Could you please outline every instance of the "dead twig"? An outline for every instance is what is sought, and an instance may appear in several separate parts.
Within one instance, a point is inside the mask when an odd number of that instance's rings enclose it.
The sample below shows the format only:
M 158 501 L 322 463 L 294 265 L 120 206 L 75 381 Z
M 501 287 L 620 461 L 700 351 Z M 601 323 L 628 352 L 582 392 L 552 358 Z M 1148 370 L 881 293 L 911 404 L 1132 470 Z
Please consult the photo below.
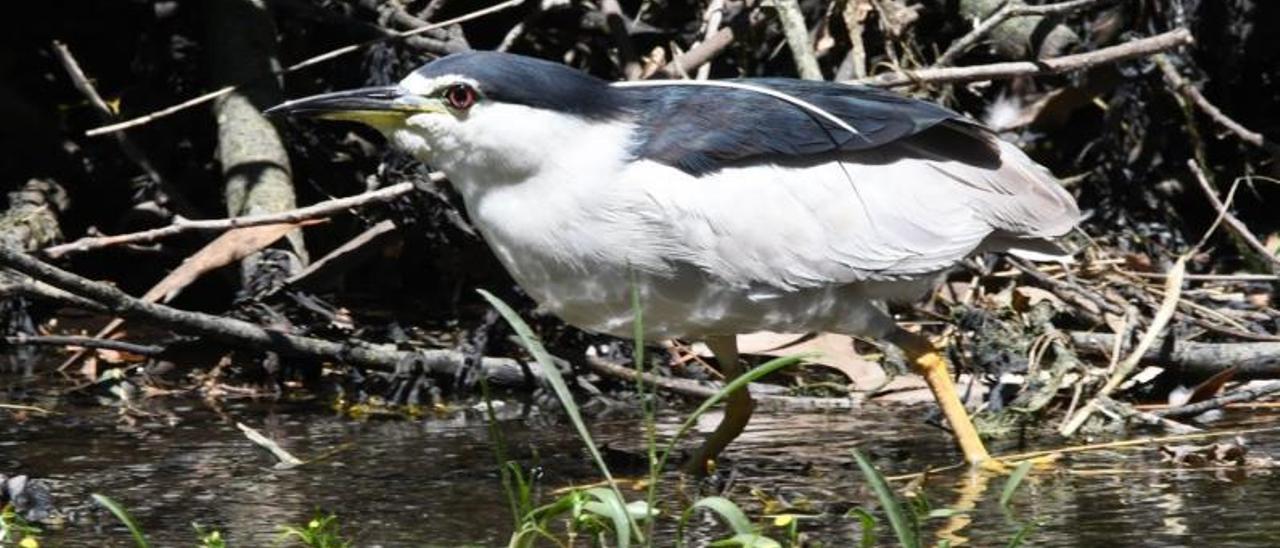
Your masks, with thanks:
M 526 0 L 506 0 L 506 1 L 454 18 L 367 41 L 338 48 L 293 64 L 274 74 L 276 76 L 290 73 L 346 55 L 386 41 L 413 36 L 479 18 L 523 4 Z M 242 86 L 252 82 L 243 82 L 239 84 L 230 85 L 163 109 L 125 121 L 92 129 L 86 132 L 86 136 L 91 137 L 133 128 L 213 100 L 228 94 Z
M 39 335 L 19 335 L 4 337 L 5 344 L 17 345 L 64 346 L 120 351 L 145 356 L 157 355 L 165 350 L 165 346 L 153 345 L 145 345 L 116 340 L 81 336 Z
M 257 430 L 237 421 L 236 425 L 245 435 L 252 442 L 271 453 L 278 461 L 274 468 L 279 469 L 290 469 L 305 464 L 305 461 L 296 457 L 277 443 L 266 436 Z
M 1198 88 L 1180 74 L 1166 55 L 1160 54 L 1152 58 L 1160 69 L 1167 84 L 1216 122 L 1239 137 L 1242 141 L 1261 148 L 1280 158 L 1280 144 L 1268 141 L 1261 133 L 1250 130 L 1224 113 L 1204 96 Z
M 942 55 L 941 54 L 932 67 L 944 67 L 953 63 L 956 59 L 975 45 L 999 25 L 1010 19 L 1018 17 L 1060 15 L 1090 7 L 1097 4 L 1113 2 L 1115 0 L 1070 0 L 1058 3 L 1039 5 L 1028 5 L 1013 1 L 1007 2 L 993 14 L 974 26 L 970 32 L 953 42 Z
M 1191 404 L 1151 411 L 1151 415 L 1167 418 L 1195 416 L 1208 411 L 1221 408 L 1233 403 L 1254 401 L 1268 395 L 1280 392 L 1280 382 L 1271 382 L 1248 388 L 1242 388 L 1223 395 Z
M 1106 397 L 1125 380 L 1156 341 L 1176 311 L 1181 297 L 1182 275 L 1185 271 L 1187 259 L 1200 247 L 1196 246 L 1189 252 L 1179 257 L 1165 282 L 1165 295 L 1157 311 L 1133 352 L 1115 367 L 1107 381 L 1098 391 L 1093 398 L 1080 409 L 1075 416 L 1065 422 L 1060 429 L 1060 433 L 1065 436 L 1071 436 L 1086 422 L 1093 412 L 1101 408 Z
M 672 378 L 639 371 L 596 356 L 588 355 L 585 364 L 598 373 L 630 382 L 639 380 L 663 390 L 688 397 L 703 399 L 710 398 L 720 390 L 720 383 L 712 384 L 689 380 Z M 750 387 L 754 399 L 759 405 L 781 409 L 852 409 L 860 406 L 860 399 L 851 398 L 806 397 L 788 396 L 760 392 L 762 385 L 752 383 Z
M 1148 425 L 1161 427 L 1173 434 L 1188 434 L 1204 431 L 1200 428 L 1175 421 L 1163 416 L 1137 409 L 1126 403 L 1117 401 L 1105 396 L 1097 398 L 1099 410 L 1108 414 L 1113 414 L 1123 419 Z
M 1248 228 L 1243 222 L 1230 213 L 1226 205 L 1218 196 L 1215 190 L 1208 180 L 1207 176 L 1194 159 L 1188 159 L 1187 164 L 1208 199 L 1224 222 L 1251 248 L 1259 255 L 1271 263 L 1273 270 L 1280 269 L 1280 258 L 1273 254 Z M 1234 193 L 1234 185 L 1231 193 Z M 1237 186 L 1240 181 L 1236 180 Z
M 306 207 L 276 213 L 217 219 L 194 220 L 178 218 L 168 226 L 132 233 L 109 236 L 87 237 L 69 243 L 49 247 L 42 250 L 44 257 L 58 258 L 71 253 L 83 252 L 115 245 L 152 242 L 186 232 L 195 231 L 222 231 L 236 228 L 285 223 L 293 223 L 331 216 L 351 209 L 389 201 L 412 192 L 415 184 L 407 182 L 356 195 L 324 201 Z M 444 174 L 432 173 L 431 181 L 444 181 Z
M 1008 62 L 962 67 L 946 67 L 887 73 L 847 82 L 849 83 L 881 87 L 900 87 L 923 84 L 958 83 L 1011 78 L 1020 76 L 1049 75 L 1088 69 L 1099 65 L 1124 61 L 1151 55 L 1195 43 L 1191 33 L 1186 28 L 1172 31 L 1089 52 L 1033 61 Z

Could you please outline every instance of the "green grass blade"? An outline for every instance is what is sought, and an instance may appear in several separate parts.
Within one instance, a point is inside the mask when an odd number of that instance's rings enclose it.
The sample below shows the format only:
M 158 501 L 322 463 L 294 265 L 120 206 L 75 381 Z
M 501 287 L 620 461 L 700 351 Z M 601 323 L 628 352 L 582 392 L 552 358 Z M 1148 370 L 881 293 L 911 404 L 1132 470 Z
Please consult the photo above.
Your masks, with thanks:
M 852 453 L 867 481 L 883 507 L 891 526 L 901 545 L 905 548 L 920 548 L 917 532 L 901 504 L 883 476 L 860 451 L 854 449 Z
M 878 523 L 876 518 L 869 512 L 861 508 L 856 508 L 849 512 L 860 520 L 860 548 L 873 548 L 876 543 L 876 528 Z
M 699 417 L 734 391 L 738 389 L 746 389 L 748 384 L 781 369 L 799 363 L 810 354 L 776 358 L 746 372 L 723 387 L 716 393 L 706 400 L 687 418 L 667 444 L 663 451 L 659 460 L 658 469 L 664 469 L 668 459 L 678 441 L 695 425 Z
M 634 271 L 630 271 L 631 303 L 633 314 L 633 350 L 635 367 L 638 373 L 636 380 L 637 390 L 642 406 L 649 469 L 648 473 L 645 506 L 647 511 L 653 511 L 656 506 L 657 485 L 661 470 L 657 456 L 656 427 L 656 387 L 651 391 L 646 388 L 644 375 L 647 371 L 647 363 L 645 353 L 644 323 L 639 288 Z M 645 524 L 645 533 L 647 537 L 652 538 L 657 519 L 649 519 Z
M 614 526 L 617 544 L 621 548 L 628 548 L 630 544 L 630 534 L 629 525 L 631 517 L 626 503 L 616 495 L 614 491 L 598 487 L 587 490 L 587 494 L 597 500 L 593 502 L 589 502 L 584 506 L 587 510 L 612 520 Z
M 563 406 L 578 434 L 586 446 L 590 454 L 609 484 L 611 489 L 619 500 L 625 500 L 591 436 L 568 387 L 550 355 L 541 344 L 530 328 L 513 309 L 500 299 L 481 288 L 478 291 L 503 317 L 513 329 L 528 352 L 532 355 L 541 368 L 545 377 Z M 628 513 L 627 517 L 630 528 L 640 542 L 644 542 L 644 536 L 635 520 Z
M 1007 548 L 1020 548 L 1030 534 L 1036 529 L 1036 523 L 1027 523 L 1021 527 L 1013 537 L 1012 537 L 1007 545 Z
M 752 535 L 756 533 L 755 527 L 745 514 L 737 505 L 727 498 L 716 496 L 710 496 L 697 500 L 686 512 L 691 513 L 697 509 L 704 508 L 712 511 L 719 515 L 736 535 Z
M 1017 467 L 1006 481 L 999 501 L 1000 507 L 1007 507 L 1015 493 L 1028 473 L 1032 465 L 1032 461 L 1022 461 Z
M 149 544 L 140 528 L 129 512 L 121 505 L 109 497 L 95 493 L 90 496 L 96 503 L 105 508 L 110 512 L 127 527 L 134 539 L 135 543 L 138 548 L 149 548 Z
M 706 546 L 710 548 L 781 548 L 781 544 L 774 540 L 759 534 L 739 534 L 732 537 L 712 542 Z
M 676 546 L 684 546 L 684 532 L 689 520 L 699 508 L 705 508 L 719 515 L 721 519 L 733 531 L 734 535 L 729 541 L 739 538 L 752 537 L 760 537 L 754 526 L 741 509 L 729 499 L 717 496 L 709 496 L 698 500 L 683 512 L 677 524 L 676 537 Z

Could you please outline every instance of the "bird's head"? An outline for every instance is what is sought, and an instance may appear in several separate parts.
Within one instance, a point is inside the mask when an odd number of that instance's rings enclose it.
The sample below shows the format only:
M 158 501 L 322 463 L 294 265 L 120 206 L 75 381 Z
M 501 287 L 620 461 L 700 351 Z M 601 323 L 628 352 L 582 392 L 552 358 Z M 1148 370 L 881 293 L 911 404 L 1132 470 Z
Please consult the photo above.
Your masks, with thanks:
M 564 65 L 516 55 L 488 52 L 470 52 L 446 56 L 419 68 L 396 85 L 335 92 L 293 100 L 268 110 L 268 114 L 360 122 L 379 130 L 394 145 L 454 177 L 483 169 L 486 178 L 520 177 L 541 167 L 548 151 L 589 135 L 587 131 L 625 118 L 626 106 L 621 95 L 614 93 L 606 82 Z

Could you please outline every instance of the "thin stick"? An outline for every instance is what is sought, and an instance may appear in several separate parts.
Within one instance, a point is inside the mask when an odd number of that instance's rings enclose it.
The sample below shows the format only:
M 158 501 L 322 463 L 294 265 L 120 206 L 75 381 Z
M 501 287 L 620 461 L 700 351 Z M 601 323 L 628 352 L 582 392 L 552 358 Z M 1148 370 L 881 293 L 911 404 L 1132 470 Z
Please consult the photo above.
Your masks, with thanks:
M 1280 392 L 1280 382 L 1273 382 L 1250 388 L 1244 388 L 1213 398 L 1192 404 L 1153 411 L 1149 413 L 1159 417 L 1181 417 L 1198 415 L 1207 411 L 1220 408 L 1232 403 L 1252 401 L 1274 393 Z
M 1186 274 L 1183 278 L 1187 281 L 1220 282 L 1275 282 L 1280 281 L 1280 275 L 1248 273 L 1239 273 L 1237 274 Z M 1145 272 L 1117 269 L 1119 273 L 1140 278 L 1161 279 L 1167 278 L 1168 274 L 1155 272 Z
M 1008 62 L 962 67 L 946 67 L 887 73 L 851 81 L 847 83 L 884 87 L 901 87 L 923 84 L 958 83 L 1011 78 L 1021 76 L 1058 74 L 1086 69 L 1103 64 L 1119 62 L 1151 55 L 1195 43 L 1191 33 L 1186 28 L 1172 31 L 1089 52 L 1033 61 Z
M 156 355 L 164 351 L 166 347 L 157 345 L 144 345 L 115 340 L 82 336 L 65 336 L 49 335 L 45 336 L 29 335 L 17 335 L 5 337 L 5 343 L 13 345 L 71 346 L 76 347 L 121 351 L 144 356 Z
M 1009 1 L 985 20 L 980 22 L 966 35 L 954 41 L 942 55 L 938 58 L 933 67 L 942 67 L 947 66 L 954 62 L 956 58 L 971 48 L 999 25 L 1012 18 L 1028 16 L 1046 16 L 1063 14 L 1089 7 L 1096 4 L 1113 2 L 1115 0 L 1071 0 L 1053 4 L 1037 5 L 1027 5 L 1020 2 Z
M 412 36 L 479 18 L 523 4 L 526 0 L 507 0 L 495 5 L 447 20 L 377 38 L 363 42 L 342 47 L 309 58 L 289 66 L 272 76 L 291 73 L 386 41 Z M 122 122 L 91 129 L 84 134 L 91 137 L 136 127 L 220 97 L 253 82 L 245 82 L 235 85 L 230 85 L 169 107 Z
M 235 228 L 284 223 L 296 223 L 307 220 L 328 217 L 351 209 L 389 201 L 410 193 L 414 190 L 414 183 L 405 182 L 361 194 L 324 201 L 306 207 L 281 212 L 229 218 L 194 220 L 178 218 L 171 224 L 163 227 L 125 234 L 82 238 L 70 243 L 45 248 L 41 253 L 47 257 L 58 258 L 67 254 L 87 251 L 115 245 L 145 243 L 191 231 L 223 231 Z M 444 174 L 436 172 L 430 175 L 432 181 L 444 180 Z
M 1179 257 L 1166 280 L 1164 298 L 1152 320 L 1133 351 L 1113 369 L 1107 381 L 1095 395 L 1071 418 L 1064 423 L 1058 431 L 1064 436 L 1071 436 L 1089 419 L 1093 412 L 1102 408 L 1109 395 L 1126 379 L 1156 341 L 1176 311 L 1181 297 L 1182 275 L 1185 271 L 1187 260 L 1198 247 Z
M 721 386 L 708 386 L 698 382 L 661 376 L 652 373 L 639 371 L 589 354 L 586 358 L 586 364 L 592 369 L 602 374 L 632 382 L 642 381 L 646 384 L 667 391 L 692 398 L 703 399 L 712 397 L 721 390 Z M 752 395 L 757 404 L 782 409 L 851 409 L 861 406 L 857 398 L 812 397 L 785 396 L 774 394 L 758 393 L 753 390 Z M 760 385 L 750 385 L 755 388 Z
M 54 414 L 54 412 L 46 409 L 34 406 L 15 404 L 0 403 L 0 409 L 15 411 L 26 411 L 37 412 L 43 414 Z
M 1280 268 L 1280 258 L 1274 254 L 1249 230 L 1247 226 L 1230 212 L 1210 183 L 1205 173 L 1194 159 L 1188 159 L 1187 164 L 1201 188 L 1223 220 L 1236 234 L 1258 254 L 1269 261 L 1274 268 Z
M 1160 69 L 1165 80 L 1171 87 L 1197 107 L 1213 120 L 1235 134 L 1245 142 L 1264 149 L 1280 157 L 1280 145 L 1269 141 L 1260 133 L 1250 130 L 1224 113 L 1204 96 L 1197 87 L 1181 75 L 1165 55 L 1161 54 L 1153 58 Z

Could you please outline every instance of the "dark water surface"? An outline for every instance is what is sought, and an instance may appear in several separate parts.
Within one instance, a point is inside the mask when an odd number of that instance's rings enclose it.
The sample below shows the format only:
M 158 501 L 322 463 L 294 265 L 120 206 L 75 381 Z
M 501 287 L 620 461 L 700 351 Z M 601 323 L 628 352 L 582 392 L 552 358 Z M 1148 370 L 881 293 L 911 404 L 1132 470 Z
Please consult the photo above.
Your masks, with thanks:
M 128 425 L 111 408 L 60 404 L 54 416 L 33 414 L 21 421 L 0 409 L 0 473 L 23 473 L 52 480 L 59 502 L 73 515 L 68 525 L 45 536 L 46 546 L 127 545 L 128 533 L 86 501 L 93 491 L 111 496 L 131 510 L 156 546 L 195 545 L 193 522 L 222 531 L 235 547 L 275 544 L 281 524 L 304 524 L 318 508 L 338 514 L 344 532 L 361 546 L 505 545 L 512 527 L 485 425 L 477 412 L 461 411 L 410 421 L 355 421 L 336 416 L 317 404 L 229 403 L 217 412 L 194 400 L 166 399 L 169 412 Z M 1280 546 L 1280 481 L 1266 470 L 1233 472 L 1170 469 L 1153 445 L 1070 456 L 1051 470 L 1032 473 L 1006 513 L 997 504 L 1005 478 L 978 479 L 964 472 L 939 473 L 924 483 L 924 492 L 934 507 L 973 508 L 972 514 L 929 522 L 926 539 L 978 546 L 1003 546 L 1024 522 L 1039 524 L 1028 540 L 1028 546 Z M 953 463 L 958 457 L 944 433 L 921 422 L 926 408 L 871 405 L 857 412 L 758 414 L 744 439 L 732 447 L 733 477 L 730 496 L 757 516 L 764 500 L 778 500 L 825 516 L 801 521 L 801 530 L 828 546 L 852 546 L 859 537 L 856 519 L 842 517 L 850 508 L 876 506 L 848 451 L 858 446 L 889 475 Z M 513 455 L 526 465 L 539 465 L 542 485 L 551 488 L 594 481 L 593 469 L 569 425 L 546 416 L 524 414 L 515 402 L 505 407 L 502 425 Z M 612 448 L 618 475 L 638 475 L 642 433 L 639 420 L 597 420 L 592 427 L 599 441 Z M 293 470 L 273 470 L 273 459 L 243 436 L 236 420 L 258 428 L 301 457 L 329 456 Z M 1221 429 L 1277 425 L 1273 410 L 1239 412 Z M 1280 432 L 1247 435 L 1252 454 L 1276 454 L 1280 448 Z M 723 532 L 708 517 L 694 525 L 703 535 Z M 662 431 L 673 431 L 679 417 L 673 414 L 662 421 Z M 1051 440 L 1029 440 L 1032 449 L 1058 443 Z M 995 451 L 1014 451 L 1011 441 L 993 445 Z M 884 524 L 881 543 L 892 537 Z

